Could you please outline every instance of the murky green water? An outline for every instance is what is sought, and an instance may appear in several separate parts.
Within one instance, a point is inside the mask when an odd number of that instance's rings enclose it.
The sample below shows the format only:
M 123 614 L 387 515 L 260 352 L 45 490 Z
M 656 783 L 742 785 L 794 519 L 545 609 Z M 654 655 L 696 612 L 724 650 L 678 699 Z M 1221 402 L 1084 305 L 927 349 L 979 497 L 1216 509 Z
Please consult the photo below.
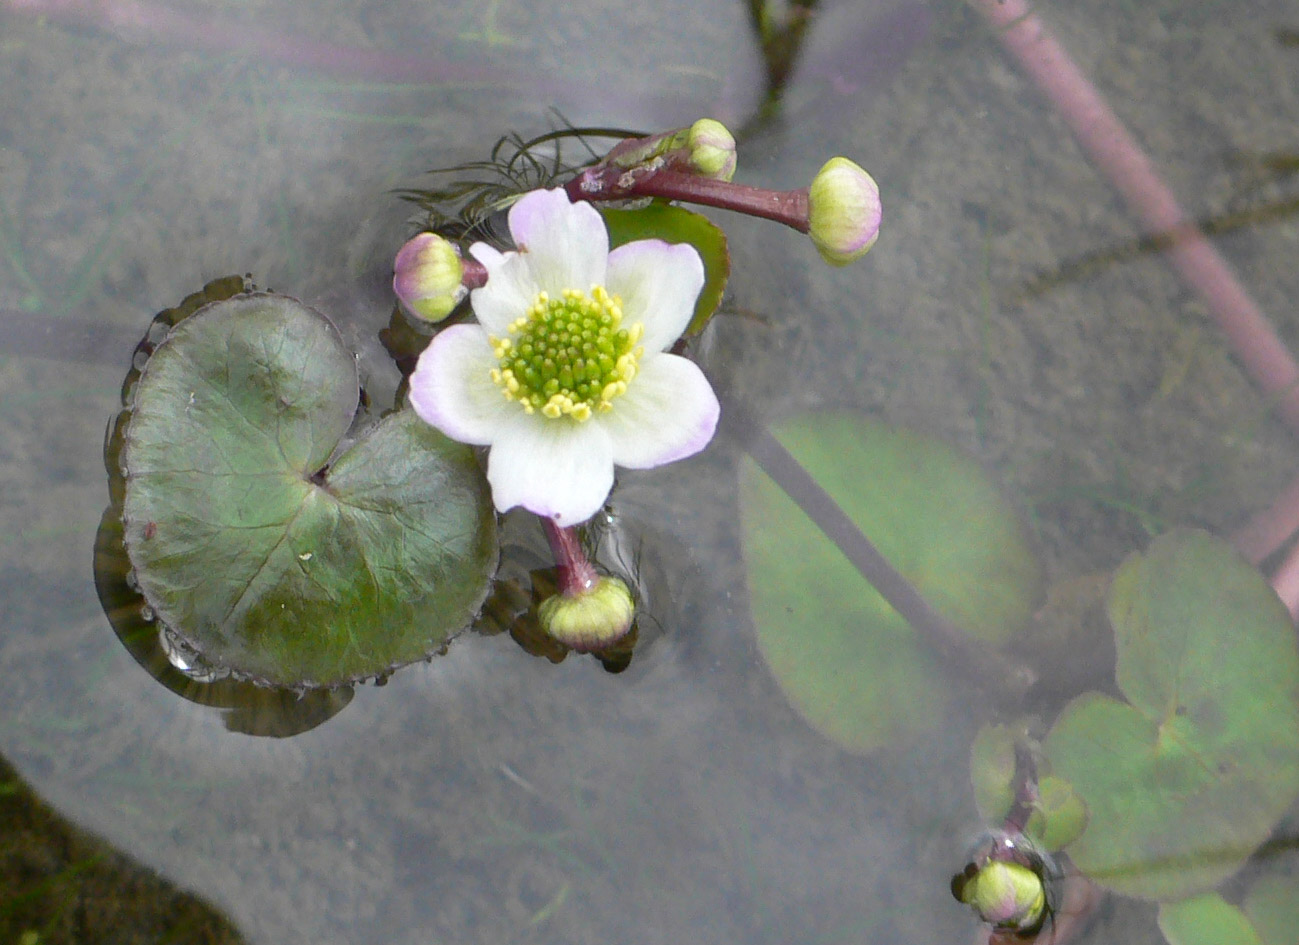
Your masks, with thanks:
M 725 434 L 702 457 L 653 473 L 623 475 L 615 499 L 620 528 L 643 561 L 653 622 L 627 672 L 612 676 L 592 659 L 536 660 L 504 636 L 460 638 L 445 657 L 397 672 L 385 687 L 366 687 L 331 721 L 291 739 L 228 732 L 220 710 L 180 699 L 146 673 L 112 634 L 92 583 L 93 539 L 108 497 L 100 450 L 132 349 L 152 315 L 219 275 L 251 272 L 258 283 L 317 303 L 337 320 L 376 389 L 393 382 L 375 334 L 388 322 L 390 257 L 409 233 L 407 209 L 390 195 L 429 168 L 481 157 L 502 133 L 538 134 L 558 121 L 659 129 L 711 114 L 741 127 L 761 100 L 762 66 L 742 4 L 728 0 L 653 5 L 408 3 L 86 5 L 11 1 L 0 7 L 0 460 L 7 489 L 0 507 L 0 752 L 47 803 L 118 850 L 218 906 L 252 943 L 924 943 L 969 941 L 978 925 L 946 890 L 980 824 L 967 779 L 970 736 L 1000 710 L 955 680 L 952 715 L 923 742 L 860 758 L 819 735 L 791 708 L 762 662 L 749 617 L 735 496 L 741 437 Z M 1299 459 L 1294 436 L 1271 415 L 1197 299 L 1155 253 L 1124 249 L 1143 232 L 974 13 L 956 3 L 832 2 L 813 22 L 781 116 L 741 146 L 738 180 L 802 187 L 829 153 L 852 155 L 881 182 L 886 218 L 879 246 L 852 268 L 829 271 L 796 233 L 722 215 L 736 263 L 730 305 L 706 341 L 704 365 L 729 401 L 764 419 L 827 405 L 856 407 L 971 452 L 1017 501 L 1053 585 L 1111 569 L 1158 530 L 1188 524 L 1229 534 L 1285 486 Z M 1046 19 L 1121 114 L 1196 219 L 1278 206 L 1216 239 L 1284 339 L 1299 347 L 1299 221 L 1284 209 L 1296 183 L 1284 157 L 1299 151 L 1299 3 L 1089 2 L 1046 5 Z M 1112 898 L 1085 941 L 1161 941 L 1151 905 Z M 1050 670 L 1064 692 L 1092 672 L 1091 650 L 1061 654 Z M 1051 718 L 1059 707 L 1049 693 L 1022 708 Z

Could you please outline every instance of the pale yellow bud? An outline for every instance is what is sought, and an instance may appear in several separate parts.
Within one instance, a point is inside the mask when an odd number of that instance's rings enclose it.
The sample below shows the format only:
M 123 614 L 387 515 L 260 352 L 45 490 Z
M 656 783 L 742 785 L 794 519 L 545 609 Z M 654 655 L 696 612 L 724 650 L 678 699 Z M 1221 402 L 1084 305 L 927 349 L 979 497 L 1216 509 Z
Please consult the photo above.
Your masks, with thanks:
M 834 266 L 845 265 L 865 254 L 874 244 L 878 236 L 882 213 L 878 186 L 871 176 L 858 165 L 844 157 L 834 157 L 823 166 L 814 179 L 808 191 L 809 234 L 824 260 Z
M 723 124 L 713 119 L 700 119 L 690 127 L 687 140 L 692 168 L 701 176 L 730 182 L 735 171 L 737 162 L 736 143 L 734 137 Z
M 635 613 L 635 605 L 627 585 L 620 579 L 608 576 L 599 578 L 593 587 L 577 595 L 557 594 L 543 601 L 538 610 L 538 616 L 542 629 L 554 639 L 579 652 L 586 652 L 604 649 L 618 642 L 632 629 Z
M 456 249 L 447 239 L 430 232 L 423 232 L 412 238 L 399 250 L 394 263 L 393 290 L 408 313 L 429 322 L 437 322 L 447 317 L 468 292 L 463 285 L 463 265 Z

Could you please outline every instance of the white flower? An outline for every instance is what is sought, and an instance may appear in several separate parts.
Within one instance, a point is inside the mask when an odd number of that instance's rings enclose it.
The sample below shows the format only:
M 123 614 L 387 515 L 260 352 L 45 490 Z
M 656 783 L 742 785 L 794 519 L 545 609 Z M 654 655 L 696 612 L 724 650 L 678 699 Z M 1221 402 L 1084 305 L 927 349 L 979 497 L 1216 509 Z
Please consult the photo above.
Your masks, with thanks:
M 693 246 L 644 239 L 610 250 L 607 231 L 600 213 L 587 202 L 571 203 L 564 190 L 527 193 L 510 208 L 509 225 L 517 250 L 503 253 L 481 242 L 468 250 L 488 270 L 487 284 L 470 293 L 478 324 L 455 325 L 440 332 L 421 356 L 410 381 L 410 400 L 419 416 L 455 440 L 489 447 L 487 475 L 498 510 L 521 506 L 566 526 L 581 523 L 597 512 L 612 489 L 615 465 L 640 470 L 697 454 L 714 435 L 720 405 L 704 375 L 693 362 L 665 351 L 687 327 L 704 281 L 703 263 Z

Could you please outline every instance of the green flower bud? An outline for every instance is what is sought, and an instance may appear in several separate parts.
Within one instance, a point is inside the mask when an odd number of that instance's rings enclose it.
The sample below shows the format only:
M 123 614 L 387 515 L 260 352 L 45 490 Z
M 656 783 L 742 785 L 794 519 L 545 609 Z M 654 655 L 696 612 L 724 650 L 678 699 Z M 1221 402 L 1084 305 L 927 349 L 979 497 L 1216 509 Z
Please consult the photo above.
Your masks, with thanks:
M 823 166 L 814 179 L 808 191 L 809 234 L 826 263 L 837 266 L 845 265 L 865 254 L 874 244 L 878 236 L 882 213 L 878 186 L 871 176 L 858 165 L 844 157 L 834 157 Z
M 616 643 L 630 631 L 635 617 L 635 605 L 627 585 L 620 579 L 613 577 L 600 577 L 594 586 L 577 595 L 557 594 L 543 601 L 538 610 L 539 622 L 544 631 L 554 639 L 579 652 L 587 652 L 604 649 Z
M 1034 871 L 1019 863 L 1003 861 L 990 861 L 966 880 L 960 891 L 959 898 L 973 908 L 983 920 L 999 928 L 1021 931 L 1032 930 L 1041 923 L 1046 906 L 1045 888 L 1041 877 Z
M 730 181 L 736 168 L 737 159 L 735 138 L 723 124 L 713 119 L 700 119 L 690 127 L 687 139 L 691 166 L 699 175 L 723 181 Z
M 426 321 L 437 322 L 447 317 L 468 292 L 462 284 L 464 272 L 460 257 L 454 245 L 442 237 L 430 232 L 423 232 L 412 238 L 399 250 L 394 263 L 393 290 L 403 307 L 409 314 Z

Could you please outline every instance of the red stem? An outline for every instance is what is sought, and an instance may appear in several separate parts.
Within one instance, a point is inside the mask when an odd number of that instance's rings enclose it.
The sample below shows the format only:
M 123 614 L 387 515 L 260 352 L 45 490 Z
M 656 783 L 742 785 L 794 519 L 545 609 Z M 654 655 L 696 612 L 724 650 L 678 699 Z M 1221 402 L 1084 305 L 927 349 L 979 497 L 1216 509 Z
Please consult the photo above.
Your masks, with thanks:
M 462 272 L 462 285 L 470 290 L 482 287 L 488 282 L 488 275 L 485 265 L 472 258 L 461 258 Z
M 559 589 L 565 596 L 575 597 L 591 589 L 598 582 L 599 574 L 584 553 L 576 527 L 559 525 L 550 518 L 542 517 L 541 521 L 549 544 L 556 561 Z
M 583 172 L 564 186 L 572 201 L 624 200 L 639 197 L 652 197 L 681 201 L 738 212 L 781 223 L 806 234 L 809 228 L 808 193 L 806 188 L 792 191 L 775 191 L 667 169 L 646 168 L 627 170 L 609 165 L 598 165 Z
M 1223 258 L 1182 211 L 1168 186 L 1160 179 L 1151 162 L 1078 67 L 1024 0 L 969 0 L 997 30 L 999 40 L 1059 110 L 1081 146 L 1122 195 L 1150 232 L 1169 238 L 1168 259 L 1186 283 L 1196 291 L 1209 308 L 1234 350 L 1262 389 L 1276 398 L 1278 411 L 1295 433 L 1299 432 L 1299 367 Z

